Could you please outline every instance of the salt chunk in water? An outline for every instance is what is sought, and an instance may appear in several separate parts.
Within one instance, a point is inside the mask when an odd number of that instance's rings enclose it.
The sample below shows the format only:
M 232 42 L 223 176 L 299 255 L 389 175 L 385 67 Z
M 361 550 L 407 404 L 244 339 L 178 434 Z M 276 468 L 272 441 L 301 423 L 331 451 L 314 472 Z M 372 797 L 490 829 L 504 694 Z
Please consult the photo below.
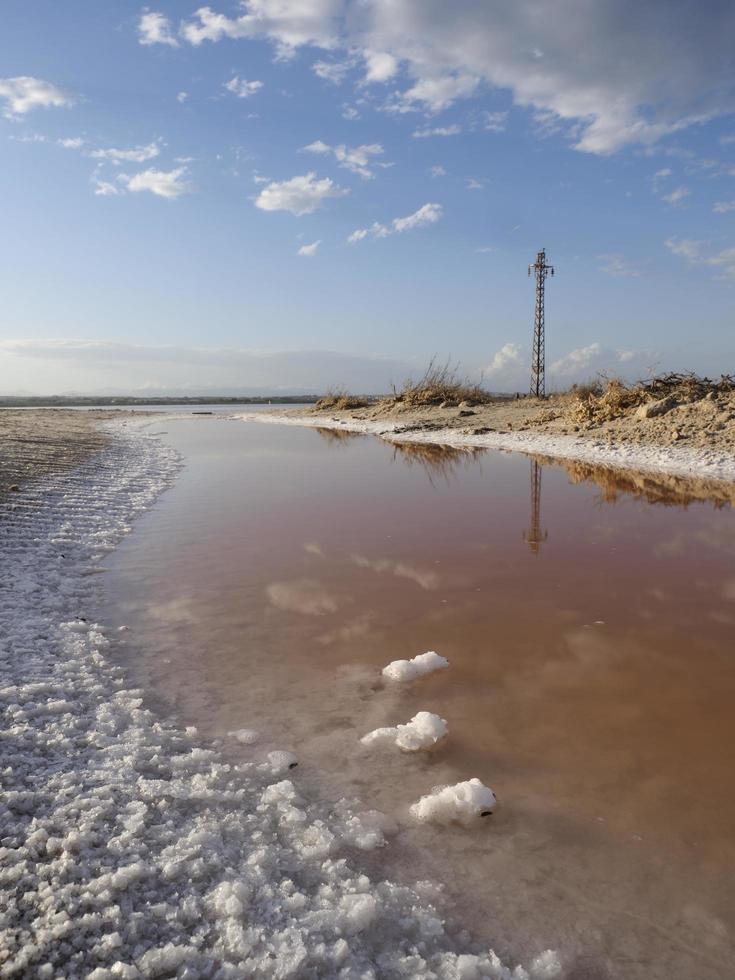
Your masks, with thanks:
M 249 729 L 242 729 L 238 730 L 227 731 L 227 735 L 235 739 L 242 744 L 255 744 L 259 738 L 259 734 L 257 731 Z
M 410 660 L 396 660 L 384 667 L 382 672 L 383 676 L 392 681 L 408 681 L 432 672 L 449 666 L 449 661 L 432 650 L 416 656 Z
M 273 751 L 269 753 L 267 758 L 273 772 L 277 774 L 296 767 L 298 763 L 296 756 L 289 752 L 283 751 Z
M 361 743 L 366 746 L 386 744 L 395 744 L 404 751 L 416 751 L 429 748 L 434 745 L 448 733 L 447 721 L 435 714 L 421 710 L 406 724 L 376 729 L 361 738 Z
M 477 818 L 491 814 L 497 802 L 494 792 L 476 777 L 452 786 L 437 787 L 429 794 L 422 797 L 410 807 L 410 814 L 421 823 L 431 822 L 446 825 L 454 822 L 469 825 Z

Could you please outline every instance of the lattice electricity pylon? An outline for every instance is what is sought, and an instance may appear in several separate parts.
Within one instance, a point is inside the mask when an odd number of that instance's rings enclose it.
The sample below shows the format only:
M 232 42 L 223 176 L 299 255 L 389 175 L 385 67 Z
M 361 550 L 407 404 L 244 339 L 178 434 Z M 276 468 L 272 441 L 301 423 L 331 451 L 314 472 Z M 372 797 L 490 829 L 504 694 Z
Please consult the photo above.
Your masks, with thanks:
M 531 460 L 530 480 L 531 500 L 531 521 L 530 528 L 523 533 L 523 538 L 529 545 L 533 554 L 538 554 L 542 543 L 548 539 L 548 532 L 541 529 L 541 478 L 542 468 L 537 461 Z
M 534 270 L 536 283 L 533 349 L 532 354 L 530 394 L 537 397 L 545 397 L 545 280 L 549 273 L 553 276 L 555 272 L 554 267 L 546 264 L 545 250 L 543 249 L 537 253 L 536 262 L 528 267 L 528 276 Z

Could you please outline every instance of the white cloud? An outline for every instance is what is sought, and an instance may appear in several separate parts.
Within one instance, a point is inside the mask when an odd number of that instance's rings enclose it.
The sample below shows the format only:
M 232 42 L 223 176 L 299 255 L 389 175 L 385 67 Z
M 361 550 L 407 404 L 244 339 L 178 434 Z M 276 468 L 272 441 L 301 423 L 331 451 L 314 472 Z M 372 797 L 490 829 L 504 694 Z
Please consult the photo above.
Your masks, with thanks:
M 343 118 L 350 121 L 354 121 L 360 118 L 360 114 L 358 110 L 353 106 L 347 104 L 343 106 L 342 117 Z
M 343 82 L 346 75 L 353 66 L 353 62 L 349 60 L 328 62 L 320 60 L 312 64 L 312 70 L 318 77 L 335 85 L 339 85 Z
M 430 169 L 430 175 L 434 178 L 439 177 L 446 176 L 447 172 L 443 166 L 439 165 L 433 165 Z
M 475 253 L 480 254 L 489 254 L 493 253 L 497 251 L 496 247 L 492 246 L 481 246 L 474 249 Z
M 460 134 L 462 131 L 461 125 L 456 124 L 446 126 L 418 129 L 413 132 L 413 138 L 446 137 Z
M 682 239 L 670 238 L 665 241 L 665 245 L 672 253 L 686 259 L 690 264 L 708 266 L 718 270 L 718 278 L 729 281 L 735 279 L 735 247 L 729 247 L 717 252 L 706 254 L 703 242 L 689 239 Z
M 495 132 L 501 132 L 505 130 L 507 120 L 509 113 L 506 111 L 497 111 L 493 112 L 485 111 L 481 114 L 482 126 L 486 131 Z
M 333 154 L 340 166 L 366 179 L 370 179 L 375 176 L 369 168 L 372 157 L 379 156 L 385 152 L 381 144 L 375 144 L 363 145 L 353 148 L 348 147 L 344 144 L 332 147 L 320 140 L 303 147 L 303 151 L 320 154 Z
M 317 240 L 312 243 L 301 246 L 298 250 L 297 255 L 305 257 L 314 257 L 321 243 L 321 240 Z
M 657 356 L 653 352 L 646 350 L 612 349 L 603 347 L 598 341 L 573 350 L 563 357 L 551 363 L 548 372 L 550 384 L 561 387 L 586 381 L 598 374 L 629 379 L 638 378 L 650 372 L 651 367 Z
M 263 88 L 264 83 L 259 80 L 254 80 L 250 81 L 242 79 L 237 75 L 224 84 L 225 89 L 239 98 L 248 98 L 256 93 Z
M 419 0 L 367 0 L 373 18 L 368 42 L 406 60 L 409 73 L 421 80 L 447 77 L 481 78 L 495 88 L 510 89 L 516 104 L 551 114 L 568 127 L 578 149 L 596 153 L 611 153 L 627 143 L 651 143 L 668 133 L 735 108 L 735 96 L 730 61 L 732 14 L 724 4 L 712 12 L 703 30 L 699 8 L 692 3 L 679 7 L 674 19 L 665 0 L 652 0 L 643 7 L 632 0 L 610 0 L 581 4 L 576 0 L 557 0 L 553 23 L 539 24 L 535 0 L 519 0 L 506 6 L 458 0 L 449 5 Z M 446 91 L 443 104 L 468 93 Z
M 605 348 L 598 341 L 570 351 L 547 366 L 547 388 L 566 388 L 572 384 L 586 381 L 598 374 L 622 377 L 630 380 L 646 375 L 657 356 L 651 352 L 644 350 L 614 349 Z M 530 385 L 531 357 L 528 347 L 509 341 L 498 350 L 485 370 L 484 374 L 491 389 L 498 391 L 526 391 Z
M 408 88 L 391 96 L 387 107 L 399 112 L 425 109 L 433 113 L 476 93 L 482 84 L 511 93 L 515 105 L 528 108 L 541 120 L 566 133 L 580 151 L 607 155 L 629 144 L 652 145 L 666 135 L 735 110 L 735 86 L 731 60 L 733 13 L 729 4 L 717 3 L 703 20 L 700 6 L 691 2 L 679 4 L 673 17 L 669 0 L 599 0 L 595 3 L 576 0 L 557 0 L 552 18 L 539 18 L 537 0 L 520 0 L 504 5 L 467 0 L 359 0 L 241 0 L 242 16 L 230 17 L 203 6 L 183 28 L 183 36 L 194 45 L 223 38 L 266 38 L 274 42 L 283 57 L 305 43 L 332 50 L 340 46 L 354 56 L 361 54 L 368 65 L 377 51 L 383 63 L 366 81 L 383 81 L 394 66 L 412 79 Z
M 713 207 L 713 211 L 716 213 L 726 213 L 730 211 L 735 210 L 735 200 L 728 201 L 717 201 Z
M 441 218 L 443 212 L 442 205 L 435 203 L 427 203 L 410 215 L 400 218 L 393 219 L 389 226 L 376 222 L 369 228 L 355 230 L 347 238 L 348 243 L 353 244 L 363 240 L 369 236 L 375 238 L 385 238 L 392 234 L 403 232 L 435 223 Z
M 178 42 L 172 33 L 169 19 L 163 13 L 144 10 L 141 14 L 138 25 L 139 44 L 146 45 L 162 44 L 173 47 L 178 47 Z
M 427 203 L 412 214 L 402 218 L 393 219 L 393 228 L 398 233 L 438 222 L 442 215 L 442 205 L 435 203 Z
M 115 163 L 128 162 L 140 163 L 148 161 L 157 157 L 160 152 L 160 147 L 158 142 L 155 141 L 149 144 L 128 149 L 119 149 L 113 148 L 91 151 L 90 156 L 94 159 L 111 161 Z
M 459 98 L 465 98 L 475 93 L 480 81 L 480 77 L 460 72 L 451 72 L 446 74 L 430 75 L 420 78 L 408 89 L 401 93 L 388 107 L 392 111 L 405 112 L 421 108 L 436 114 L 448 108 Z
M 339 198 L 349 193 L 348 189 L 341 188 L 328 178 L 318 179 L 314 172 L 310 172 L 305 175 L 296 176 L 286 181 L 269 183 L 260 193 L 255 201 L 255 206 L 264 211 L 286 211 L 298 216 L 312 213 L 322 206 L 328 198 Z
M 0 100 L 4 100 L 5 104 L 4 114 L 7 118 L 22 115 L 36 108 L 59 107 L 67 107 L 73 104 L 72 98 L 57 86 L 47 81 L 30 76 L 18 76 L 7 78 L 0 78 Z
M 336 46 L 339 30 L 337 20 L 342 8 L 342 0 L 243 0 L 241 5 L 245 11 L 243 15 L 232 18 L 215 12 L 206 6 L 197 10 L 192 21 L 182 25 L 181 35 L 191 44 L 198 45 L 206 41 L 216 42 L 224 38 L 267 38 L 276 44 L 278 57 L 288 58 L 298 46 L 309 44 L 328 49 Z
M 486 369 L 485 374 L 491 379 L 500 379 L 512 372 L 515 373 L 523 361 L 523 348 L 519 344 L 508 342 L 501 347 L 495 354 Z
M 117 184 L 102 179 L 96 175 L 92 175 L 92 183 L 94 187 L 94 194 L 97 196 L 118 196 L 124 193 L 124 190 Z
M 185 91 L 181 91 L 177 93 L 176 98 L 178 102 L 182 104 L 187 101 L 189 97 L 189 93 Z
M 484 190 L 484 183 L 476 178 L 467 178 L 466 185 L 468 190 Z
M 57 144 L 62 147 L 68 149 L 80 149 L 85 144 L 85 140 L 80 137 L 69 137 L 65 138 L 61 138 L 57 140 Z
M 397 59 L 390 53 L 384 52 L 365 50 L 364 55 L 366 70 L 364 79 L 365 83 L 385 83 L 394 77 L 398 70 L 399 64 Z
M 689 239 L 682 239 L 670 238 L 665 241 L 665 246 L 674 254 L 693 262 L 700 260 L 702 246 L 702 242 Z
M 667 178 L 673 175 L 673 171 L 669 168 L 662 168 L 655 172 L 654 176 L 654 180 L 658 180 Z
M 662 199 L 672 206 L 677 206 L 687 197 L 691 194 L 690 189 L 684 186 L 678 187 L 668 194 L 662 196 Z
M 642 273 L 634 266 L 620 253 L 605 253 L 597 256 L 597 260 L 601 263 L 599 269 L 606 274 L 616 278 L 629 277 L 637 278 Z
M 187 171 L 183 166 L 170 171 L 163 171 L 150 168 L 131 176 L 125 175 L 120 175 L 120 179 L 131 193 L 142 192 L 148 192 L 167 199 L 175 199 L 188 192 L 190 187 L 186 177 Z

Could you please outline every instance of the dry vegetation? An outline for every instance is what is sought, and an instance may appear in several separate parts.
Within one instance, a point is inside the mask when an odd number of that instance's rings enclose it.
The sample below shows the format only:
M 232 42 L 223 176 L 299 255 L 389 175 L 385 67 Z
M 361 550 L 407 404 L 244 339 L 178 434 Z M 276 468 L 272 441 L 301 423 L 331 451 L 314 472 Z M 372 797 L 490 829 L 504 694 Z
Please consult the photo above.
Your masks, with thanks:
M 370 400 L 364 396 L 355 396 L 350 394 L 345 390 L 341 388 L 330 389 L 315 403 L 313 411 L 324 411 L 329 410 L 336 411 L 358 409 L 365 408 L 370 404 Z
M 393 386 L 393 394 L 382 400 L 379 405 L 389 410 L 398 408 L 413 409 L 435 406 L 440 408 L 465 407 L 487 404 L 493 401 L 492 396 L 482 388 L 481 382 L 475 383 L 459 375 L 457 367 L 448 362 L 441 364 L 432 359 L 422 377 L 418 380 L 407 379 L 400 388 Z
M 598 424 L 623 417 L 633 409 L 651 406 L 640 413 L 642 418 L 661 415 L 678 406 L 692 404 L 705 399 L 713 400 L 721 395 L 729 395 L 735 391 L 735 381 L 732 376 L 724 375 L 717 381 L 699 377 L 692 373 L 671 373 L 629 385 L 618 379 L 602 379 L 583 385 L 573 387 L 569 393 L 570 399 L 568 414 L 574 422 Z

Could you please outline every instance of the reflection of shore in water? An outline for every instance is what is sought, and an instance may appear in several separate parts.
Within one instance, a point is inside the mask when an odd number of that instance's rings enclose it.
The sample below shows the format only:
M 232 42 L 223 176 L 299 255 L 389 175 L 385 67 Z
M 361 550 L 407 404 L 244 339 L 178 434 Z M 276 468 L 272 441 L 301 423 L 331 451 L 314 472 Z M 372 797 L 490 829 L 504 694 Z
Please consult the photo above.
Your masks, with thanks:
M 325 442 L 331 445 L 346 445 L 350 440 L 364 438 L 366 434 L 365 433 L 342 429 L 336 429 L 328 427 L 318 426 L 313 429 Z
M 717 509 L 735 504 L 735 485 L 724 481 L 709 479 L 705 477 L 688 477 L 662 473 L 646 473 L 632 470 L 614 469 L 577 460 L 568 460 L 534 454 L 533 458 L 538 464 L 560 466 L 566 469 L 571 484 L 594 483 L 601 489 L 600 500 L 604 503 L 613 503 L 626 496 L 642 499 L 648 503 L 683 508 L 694 502 L 709 502 Z
M 400 459 L 409 466 L 417 465 L 425 471 L 430 483 L 434 486 L 434 477 L 441 476 L 448 484 L 459 470 L 476 463 L 487 450 L 476 447 L 457 447 L 429 443 L 393 442 L 393 461 Z
M 529 544 L 531 551 L 535 554 L 539 553 L 541 544 L 548 539 L 548 531 L 541 529 L 541 485 L 542 467 L 536 459 L 531 459 L 530 480 L 531 516 L 529 528 L 523 532 L 523 540 Z

